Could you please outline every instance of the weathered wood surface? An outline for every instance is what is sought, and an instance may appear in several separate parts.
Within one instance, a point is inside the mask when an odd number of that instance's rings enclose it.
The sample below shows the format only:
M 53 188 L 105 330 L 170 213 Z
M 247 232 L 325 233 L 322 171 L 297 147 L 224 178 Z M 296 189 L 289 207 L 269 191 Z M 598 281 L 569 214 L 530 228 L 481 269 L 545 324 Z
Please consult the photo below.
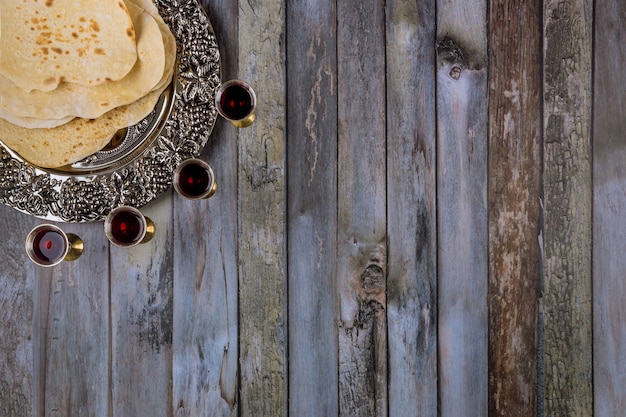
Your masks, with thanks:
M 217 128 L 217 140 L 223 141 L 220 148 L 210 146 L 211 156 L 206 158 L 214 168 L 222 193 L 198 204 L 176 197 L 174 206 L 177 213 L 175 217 L 174 277 L 173 348 L 173 415 L 183 417 L 216 415 L 221 416 L 236 416 L 238 412 L 237 391 L 238 387 L 237 294 L 236 221 L 227 214 L 236 211 L 236 177 L 233 170 L 234 165 L 220 166 L 216 161 L 232 161 L 236 160 L 235 132 L 226 133 Z
M 65 231 L 79 235 L 90 251 L 85 251 L 78 262 L 73 263 L 65 262 L 53 270 L 48 281 L 39 280 L 41 294 L 47 294 L 47 299 L 40 298 L 41 325 L 45 327 L 45 345 L 39 347 L 45 349 L 45 360 L 40 371 L 43 385 L 44 412 L 46 416 L 58 416 L 81 415 L 98 417 L 109 412 L 110 357 L 109 330 L 109 270 L 102 260 L 108 258 L 108 245 L 103 233 L 103 224 L 65 226 Z
M 594 327 L 593 325 L 594 415 L 598 417 L 621 415 L 626 407 L 626 351 L 624 343 L 626 339 L 625 313 L 626 299 L 625 273 L 626 269 L 626 144 L 626 76 L 624 69 L 626 62 L 626 50 L 622 47 L 626 41 L 626 28 L 623 23 L 626 16 L 626 4 L 620 0 L 609 0 L 596 3 L 595 14 L 594 98 L 593 147 L 593 291 L 594 298 L 593 307 Z
M 386 78 L 387 122 L 387 280 L 388 394 L 389 416 L 412 416 L 435 417 L 438 412 L 437 319 L 437 231 L 436 198 L 436 134 L 435 73 L 435 1 L 388 0 L 386 4 L 387 74 Z
M 491 0 L 489 7 L 489 207 L 489 415 L 510 417 L 534 415 L 537 410 L 537 327 L 540 262 L 539 238 L 540 234 L 540 203 L 542 118 L 541 75 L 542 51 L 541 32 L 542 10 L 539 2 L 517 2 L 506 0 Z
M 543 295 L 542 299 L 543 343 L 543 397 L 538 400 L 543 401 L 546 415 L 592 416 L 592 353 L 591 232 L 592 195 L 591 148 L 592 2 L 587 0 L 565 2 L 551 0 L 544 3 L 544 49 L 543 68 L 544 78 L 543 217 Z
M 169 192 L 142 210 L 158 225 L 152 242 L 125 251 L 108 245 L 100 223 L 61 226 L 82 236 L 86 249 L 81 259 L 48 270 L 30 263 L 22 247 L 27 230 L 42 221 L 0 206 L 0 226 L 5 231 L 0 272 L 0 416 L 299 416 L 585 416 L 616 416 L 624 411 L 624 274 L 626 185 L 624 48 L 626 6 L 619 0 L 596 1 L 594 14 L 590 0 L 532 2 L 432 0 L 424 1 L 394 0 L 353 3 L 324 0 L 222 2 L 202 0 L 219 39 L 223 79 L 247 79 L 259 93 L 258 120 L 243 131 L 220 119 L 202 156 L 216 171 L 219 193 L 207 201 L 191 202 Z M 595 98 L 591 154 L 591 96 Z
M 297 0 L 289 3 L 287 10 L 287 116 L 287 131 L 289 135 L 287 150 L 287 220 L 289 336 L 289 415 L 306 417 L 339 415 L 338 371 L 338 348 L 337 239 L 337 44 L 336 26 L 337 11 L 335 2 L 330 0 Z
M 173 370 L 172 415 L 176 417 L 211 416 L 236 417 L 239 411 L 238 390 L 238 286 L 237 233 L 237 130 L 229 124 L 220 119 L 213 130 L 211 140 L 201 156 L 213 167 L 218 183 L 218 193 L 211 199 L 199 202 L 187 201 L 175 195 L 174 202 L 174 243 Z M 236 2 L 202 0 L 220 45 L 223 80 L 235 78 L 238 72 L 237 27 L 238 8 Z
M 238 66 L 237 77 L 252 84 L 260 100 L 255 124 L 238 132 L 239 156 L 238 162 L 239 264 L 239 305 L 240 386 L 241 415 L 287 417 L 287 282 L 285 211 L 286 184 L 285 169 L 286 129 L 285 9 L 283 0 L 258 0 L 240 3 L 239 11 Z
M 141 211 L 155 223 L 156 233 L 150 242 L 128 249 L 111 246 L 110 253 L 110 311 L 111 411 L 113 416 L 123 416 L 145 414 L 163 417 L 169 417 L 172 375 L 173 282 L 172 215 L 172 193 L 168 192 Z M 100 363 L 106 364 L 109 358 L 101 358 Z M 107 282 L 106 277 L 98 276 L 99 281 Z
M 28 417 L 41 414 L 40 404 L 44 404 L 39 395 L 40 363 L 46 358 L 41 358 L 41 343 L 46 343 L 36 336 L 40 325 L 38 304 L 39 272 L 36 266 L 30 262 L 23 248 L 23 241 L 29 228 L 34 226 L 35 221 L 24 215 L 15 215 L 14 210 L 7 207 L 0 207 L 0 226 L 4 232 L 5 242 L 2 246 L 2 266 L 0 270 L 0 416 Z M 43 280 L 49 279 L 48 275 L 41 274 Z
M 487 188 L 488 137 L 487 126 L 487 61 L 486 1 L 439 1 L 437 8 L 437 165 L 438 249 L 439 306 L 438 310 L 441 416 L 486 415 L 488 394 L 487 357 L 488 318 L 486 305 L 488 270 Z
M 377 2 L 338 2 L 337 17 L 342 24 L 337 26 L 337 54 L 339 58 L 337 73 L 338 129 L 338 165 L 337 284 L 339 311 L 339 416 L 387 417 L 387 353 L 386 286 L 387 247 L 386 230 L 386 141 L 386 113 L 384 107 L 376 104 L 385 102 L 385 80 L 383 76 L 385 67 L 385 23 L 384 4 Z

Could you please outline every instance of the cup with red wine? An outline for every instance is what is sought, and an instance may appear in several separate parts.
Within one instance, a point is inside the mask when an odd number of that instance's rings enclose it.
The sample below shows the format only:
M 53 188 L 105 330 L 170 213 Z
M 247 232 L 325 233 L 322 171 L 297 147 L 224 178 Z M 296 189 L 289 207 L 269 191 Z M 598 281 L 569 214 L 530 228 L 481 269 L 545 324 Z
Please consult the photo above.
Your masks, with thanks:
M 187 199 L 194 200 L 206 199 L 214 195 L 217 189 L 217 184 L 213 170 L 207 163 L 199 159 L 193 158 L 183 161 L 176 169 L 173 176 L 173 184 L 174 188 L 178 194 Z
M 39 266 L 46 267 L 51 267 L 59 264 L 63 261 L 72 261 L 78 259 L 83 251 L 83 242 L 77 235 L 65 232 L 57 226 L 50 224 L 42 224 L 32 229 L 27 236 L 25 245 L 26 251 L 30 259 Z
M 154 235 L 155 231 L 155 226 L 151 219 L 145 216 L 136 208 L 129 206 L 120 206 L 110 212 L 105 219 L 104 226 L 105 235 L 112 244 L 119 247 L 128 248 L 150 241 Z
M 240 80 L 229 80 L 221 85 L 216 94 L 215 102 L 218 113 L 238 128 L 242 128 L 250 126 L 255 121 L 256 95 L 250 84 Z

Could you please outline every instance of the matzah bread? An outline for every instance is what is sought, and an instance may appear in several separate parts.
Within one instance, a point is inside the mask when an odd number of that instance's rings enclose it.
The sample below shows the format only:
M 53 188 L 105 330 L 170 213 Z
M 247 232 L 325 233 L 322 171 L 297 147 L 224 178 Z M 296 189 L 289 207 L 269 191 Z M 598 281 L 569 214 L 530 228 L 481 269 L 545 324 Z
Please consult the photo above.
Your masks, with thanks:
M 159 27 L 164 47 L 165 59 L 164 71 L 160 81 L 154 87 L 154 89 L 159 89 L 165 84 L 170 82 L 173 74 L 176 55 L 176 40 L 166 24 L 158 13 L 158 11 L 151 1 L 147 0 L 145 5 L 150 7 L 146 10 L 155 20 Z M 3 110 L 0 104 L 0 118 L 22 127 L 31 128 L 51 128 L 59 126 L 72 120 L 75 116 L 69 116 L 59 119 L 28 117 L 17 116 L 9 111 Z M 130 6 L 128 7 L 136 13 L 142 9 L 138 9 L 135 4 L 142 7 L 141 0 L 129 0 Z
M 134 26 L 124 2 L 119 0 L 0 0 L 0 8 L 2 39 L 0 46 L 0 73 L 25 91 L 37 90 L 48 91 L 55 89 L 62 80 L 83 85 L 95 85 L 110 80 L 118 80 L 124 77 L 133 67 L 137 58 Z
M 51 129 L 29 129 L 20 127 L 0 119 L 0 129 L 2 142 L 26 160 L 38 166 L 46 168 L 56 168 L 76 162 L 104 148 L 119 129 L 138 123 L 152 111 L 161 94 L 162 90 L 157 90 L 129 105 L 116 108 L 97 119 L 83 119 L 77 118 L 61 126 Z
M 131 13 L 136 29 L 138 58 L 132 70 L 122 79 L 93 86 L 87 86 L 63 81 L 55 90 L 46 92 L 37 90 L 27 92 L 14 84 L 5 77 L 0 77 L 0 116 L 10 120 L 12 116 L 40 119 L 63 119 L 70 116 L 93 119 L 116 107 L 130 103 L 152 91 L 163 77 L 165 69 L 165 52 L 162 34 L 159 25 L 152 15 L 132 3 L 126 4 Z
M 131 71 L 120 81 L 110 81 L 94 86 L 84 86 L 73 83 L 62 82 L 56 89 L 48 92 L 38 91 L 27 92 L 12 84 L 2 84 L 7 90 L 0 90 L 4 94 L 0 114 L 0 138 L 2 142 L 29 162 L 44 168 L 58 168 L 78 161 L 104 148 L 119 129 L 138 123 L 152 111 L 161 94 L 172 81 L 176 57 L 176 40 L 150 0 L 124 0 L 133 20 L 136 30 L 137 48 L 139 59 Z M 15 97 L 22 98 L 24 93 L 46 101 L 47 105 L 34 104 L 35 113 L 22 116 L 13 116 L 14 106 L 4 104 L 15 104 Z M 64 97 L 57 104 L 62 110 L 50 109 L 51 97 Z M 86 109 L 94 109 L 98 116 L 93 117 L 74 117 L 73 113 L 90 114 Z M 103 96 L 125 104 L 103 106 Z M 39 116 L 60 116 L 73 107 L 81 111 L 71 111 L 69 116 L 48 118 Z M 151 66 L 153 55 L 163 61 Z M 121 83 L 130 81 L 126 88 L 120 88 Z M 147 71 L 139 71 L 139 65 L 144 65 Z M 119 100 L 119 96 L 128 97 L 136 97 Z M 102 108 L 112 107 L 102 114 Z M 136 85 L 147 92 L 141 92 Z

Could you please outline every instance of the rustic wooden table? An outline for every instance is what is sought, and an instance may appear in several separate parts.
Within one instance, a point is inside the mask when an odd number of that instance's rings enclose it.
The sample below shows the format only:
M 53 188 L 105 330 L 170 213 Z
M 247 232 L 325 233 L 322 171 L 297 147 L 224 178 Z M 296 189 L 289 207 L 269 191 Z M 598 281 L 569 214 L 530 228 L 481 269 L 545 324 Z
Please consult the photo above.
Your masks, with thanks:
M 127 250 L 110 246 L 99 223 L 61 225 L 82 237 L 86 250 L 80 260 L 46 270 L 30 263 L 22 247 L 27 231 L 43 221 L 1 206 L 0 331 L 0 417 L 157 416 L 327 417 L 340 416 L 618 416 L 626 409 L 626 328 L 625 324 L 626 214 L 626 3 L 618 0 L 547 0 L 543 3 L 502 0 L 377 0 L 357 2 L 329 0 L 203 1 L 215 30 L 222 54 L 222 79 L 240 78 L 252 83 L 260 100 L 255 125 L 240 131 L 220 119 L 202 156 L 215 168 L 220 190 L 209 201 L 187 201 L 169 191 L 142 210 L 158 225 L 152 242 Z

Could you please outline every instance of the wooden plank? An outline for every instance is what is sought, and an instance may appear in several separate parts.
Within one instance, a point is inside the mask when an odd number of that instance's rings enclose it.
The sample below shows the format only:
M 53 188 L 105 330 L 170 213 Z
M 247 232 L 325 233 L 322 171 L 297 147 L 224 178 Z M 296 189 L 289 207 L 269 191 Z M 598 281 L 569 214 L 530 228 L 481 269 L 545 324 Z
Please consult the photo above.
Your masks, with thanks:
M 35 289 L 33 301 L 34 305 L 33 310 L 32 323 L 33 333 L 32 337 L 33 349 L 32 361 L 34 386 L 32 400 L 33 416 L 38 416 L 45 415 L 45 393 L 47 352 L 49 305 L 52 278 L 52 270 L 36 267 L 37 271 L 32 273 L 35 277 Z M 34 264 L 30 263 L 27 268 L 33 268 Z M 45 223 L 45 220 L 37 220 L 38 223 Z M 29 230 L 35 225 L 29 225 Z
M 241 384 L 240 395 L 242 416 L 287 416 L 287 348 L 286 239 L 284 227 L 285 211 L 285 134 L 286 128 L 285 105 L 285 53 L 283 40 L 285 35 L 285 0 L 280 0 L 239 2 L 239 78 L 251 83 L 257 94 L 259 104 L 254 125 L 238 131 L 239 157 L 239 206 L 239 336 Z
M 24 249 L 24 241 L 29 229 L 35 226 L 35 220 L 7 206 L 1 206 L 0 211 L 0 224 L 4 233 L 4 238 L 0 244 L 3 259 L 0 276 L 0 416 L 29 417 L 38 415 L 41 411 L 38 406 L 40 394 L 39 377 L 41 373 L 34 359 L 40 352 L 37 323 L 37 290 L 40 273 L 43 269 L 30 262 Z
M 626 13 L 626 3 L 620 0 L 609 0 L 595 3 L 595 51 L 593 149 L 593 181 L 594 185 L 593 204 L 593 258 L 594 374 L 594 416 L 599 417 L 621 415 L 626 407 L 626 352 L 624 345 L 626 334 L 624 307 L 626 303 L 626 284 L 623 277 L 626 266 L 626 219 L 623 214 L 626 203 L 626 117 L 626 75 L 623 70 L 626 63 L 626 50 L 622 47 L 626 42 L 626 29 L 623 24 Z
M 489 79 L 489 232 L 490 236 L 489 255 L 489 412 L 491 416 L 534 416 L 537 409 L 537 329 L 540 247 L 539 249 L 542 118 L 541 111 L 542 11 L 540 2 L 517 2 L 506 0 L 492 0 L 489 7 Z
M 213 167 L 218 183 L 218 191 L 211 199 L 202 201 L 188 201 L 176 196 L 174 200 L 174 277 L 173 406 L 174 416 L 233 416 L 238 416 L 238 314 L 237 295 L 238 291 L 237 254 L 237 130 L 223 120 L 218 120 L 210 140 L 201 157 Z M 224 2 L 216 0 L 202 0 L 216 34 L 220 48 L 223 80 L 237 77 L 238 2 Z
M 112 416 L 134 415 L 171 416 L 172 331 L 173 287 L 172 254 L 172 224 L 171 193 L 167 193 L 140 210 L 154 222 L 156 231 L 151 241 L 131 248 L 119 248 L 111 245 L 110 253 L 111 333 L 111 378 Z
M 337 277 L 339 312 L 339 416 L 387 416 L 387 396 L 386 241 L 386 111 L 381 105 L 385 100 L 385 25 L 384 4 L 379 2 L 337 2 L 337 18 L 342 24 L 337 27 L 338 83 L 337 90 L 338 112 L 338 184 Z
M 225 146 L 225 139 L 231 138 L 230 144 L 236 145 L 235 132 L 224 133 L 219 129 L 203 157 L 214 169 L 220 185 L 216 195 L 205 201 L 187 201 L 177 197 L 175 203 L 174 269 L 176 278 L 174 282 L 174 361 L 173 384 L 174 415 L 190 417 L 199 415 L 238 416 L 238 383 L 237 302 L 236 217 L 231 214 L 236 212 L 236 149 L 232 146 Z
M 46 346 L 48 338 L 48 328 L 49 304 L 51 285 L 51 270 L 46 270 L 37 272 L 37 279 L 32 322 L 33 330 L 33 339 L 32 337 L 33 349 L 32 363 L 33 371 L 33 380 L 36 385 L 33 390 L 32 402 L 33 416 L 40 416 L 45 415 L 45 395 L 46 373 L 47 351 Z
M 488 151 L 487 46 L 486 1 L 439 1 L 437 7 L 437 186 L 439 270 L 439 324 L 440 404 L 442 416 L 487 415 L 488 379 L 487 371 L 488 357 L 488 313 L 486 304 L 488 273 L 487 180 Z
M 109 311 L 110 303 L 109 292 L 108 243 L 102 229 L 102 222 L 88 224 L 59 224 L 64 231 L 76 234 L 83 240 L 85 249 L 81 257 L 74 262 L 64 262 L 53 269 L 48 289 L 41 289 L 42 294 L 48 294 L 49 298 L 40 302 L 47 303 L 47 312 L 43 312 L 47 318 L 46 328 L 45 373 L 45 405 L 44 416 L 64 416 L 77 415 L 97 417 L 110 414 L 110 403 L 109 390 L 110 378 Z M 46 285 L 40 280 L 40 286 Z
M 413 416 L 436 417 L 438 413 L 437 320 L 436 144 L 435 79 L 435 1 L 388 0 L 386 4 L 387 72 L 387 188 L 388 222 L 387 294 L 389 415 L 400 417 Z
M 591 289 L 592 221 L 591 118 L 592 16 L 592 1 L 576 0 L 565 1 L 549 0 L 544 3 L 544 176 L 543 187 L 544 197 L 543 226 L 544 257 L 543 312 L 544 328 L 543 355 L 545 374 L 545 415 L 591 416 L 593 400 L 592 389 L 592 304 Z
M 337 104 L 336 3 L 331 0 L 297 0 L 289 3 L 287 10 L 287 109 L 288 116 L 287 129 L 289 133 L 287 152 L 287 202 L 288 206 L 287 229 L 289 254 L 288 258 L 289 346 L 289 415 L 302 417 L 338 416 L 338 353 L 336 277 L 337 185 Z

